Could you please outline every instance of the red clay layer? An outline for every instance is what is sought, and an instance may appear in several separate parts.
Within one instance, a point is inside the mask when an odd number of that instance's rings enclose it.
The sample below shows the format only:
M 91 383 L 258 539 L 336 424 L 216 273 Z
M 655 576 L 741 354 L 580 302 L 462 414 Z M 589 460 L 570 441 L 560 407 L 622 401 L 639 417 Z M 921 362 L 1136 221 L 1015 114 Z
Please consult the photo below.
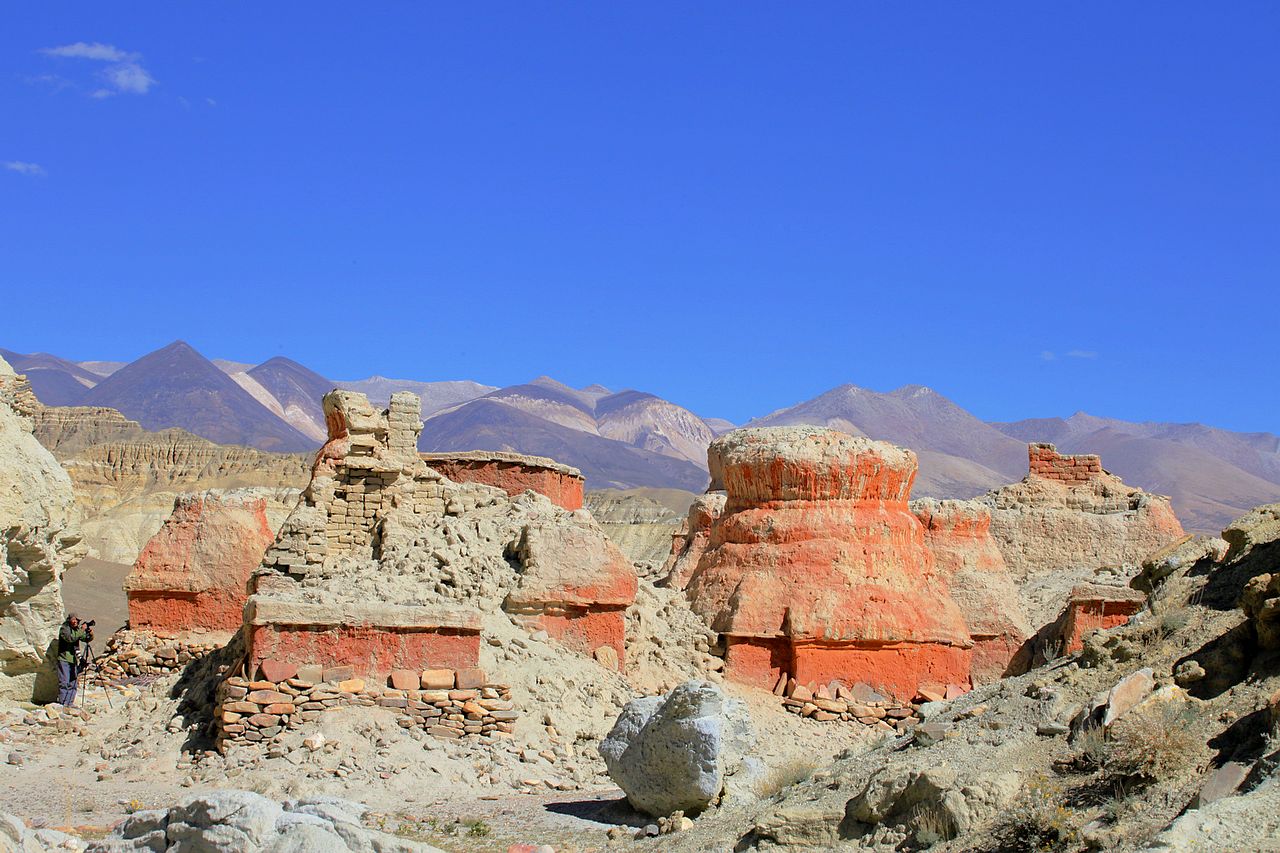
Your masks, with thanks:
M 248 671 L 256 672 L 262 661 L 270 658 L 300 665 L 351 665 L 359 676 L 380 676 L 396 669 L 420 669 L 445 668 L 458 670 L 479 666 L 480 633 L 441 628 L 416 630 L 365 625 L 326 625 L 304 626 L 282 625 L 250 625 Z
M 1143 606 L 1140 601 L 1115 601 L 1086 600 L 1082 601 L 1071 601 L 1068 606 L 1063 633 L 1065 640 L 1064 654 L 1070 654 L 1083 649 L 1083 639 L 1090 632 L 1096 630 L 1105 630 L 1126 624 L 1132 615 L 1138 612 Z
M 602 646 L 609 646 L 617 652 L 620 670 L 625 668 L 625 613 L 624 609 L 590 610 L 576 608 L 565 613 L 541 614 L 536 617 L 536 621 L 549 635 L 568 648 L 589 655 Z
M 487 460 L 438 458 L 427 455 L 422 460 L 429 466 L 454 482 L 463 483 L 478 483 L 501 488 L 513 497 L 529 489 L 543 495 L 562 508 L 575 511 L 583 506 L 584 478 L 541 466 L 501 460 Z
M 849 685 L 862 682 L 891 697 L 908 700 L 916 695 L 920 685 L 930 683 L 968 685 L 970 650 L 947 645 L 928 643 L 901 643 L 892 645 L 863 647 L 838 643 L 794 643 L 784 638 L 728 638 L 725 675 L 735 681 L 770 690 L 782 675 L 791 675 L 801 684 L 839 682 Z
M 241 626 L 245 595 L 231 590 L 213 590 L 205 592 L 132 590 L 128 592 L 128 607 L 130 627 L 136 630 L 148 630 L 161 632 L 188 631 L 199 629 L 234 632 Z

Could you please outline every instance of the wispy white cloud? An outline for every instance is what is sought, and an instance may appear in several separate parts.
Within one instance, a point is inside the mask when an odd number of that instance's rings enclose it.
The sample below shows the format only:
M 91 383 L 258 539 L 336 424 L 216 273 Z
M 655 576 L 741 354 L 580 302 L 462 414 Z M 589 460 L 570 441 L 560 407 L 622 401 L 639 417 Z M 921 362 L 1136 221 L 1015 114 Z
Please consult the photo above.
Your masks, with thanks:
M 38 164 L 30 162 L 20 161 L 4 161 L 2 165 L 6 170 L 15 172 L 19 174 L 36 177 L 41 177 L 47 174 L 44 168 Z
M 82 59 L 106 64 L 99 70 L 98 75 L 105 84 L 91 91 L 90 95 L 95 98 L 105 98 L 120 94 L 146 94 L 157 82 L 143 66 L 141 54 L 122 50 L 113 45 L 98 43 L 77 42 L 72 44 L 43 49 L 39 52 L 49 56 L 59 58 Z
M 1067 356 L 1071 358 L 1084 359 L 1096 359 L 1098 355 L 1097 351 L 1085 350 L 1071 350 L 1066 353 Z
M 1052 351 L 1045 350 L 1040 352 L 1040 358 L 1045 361 L 1053 361 L 1057 359 L 1056 353 Z

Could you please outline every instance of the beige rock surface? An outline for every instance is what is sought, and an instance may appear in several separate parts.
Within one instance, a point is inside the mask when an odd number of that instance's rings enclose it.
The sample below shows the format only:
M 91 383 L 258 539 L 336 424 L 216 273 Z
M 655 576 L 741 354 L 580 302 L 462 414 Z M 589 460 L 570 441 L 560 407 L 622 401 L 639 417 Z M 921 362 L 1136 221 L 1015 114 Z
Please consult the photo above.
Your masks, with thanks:
M 61 586 L 63 572 L 74 566 L 84 554 L 80 533 L 75 526 L 71 480 L 50 453 L 33 437 L 30 419 L 22 413 L 30 392 L 24 378 L 15 374 L 6 362 L 0 359 L 0 490 L 0 698 L 20 699 L 45 698 L 51 688 L 51 658 L 47 653 L 64 616 Z
M 277 529 L 297 501 L 298 491 L 305 484 L 310 461 L 306 454 L 277 454 L 239 446 L 218 445 L 177 428 L 151 433 L 113 409 L 88 407 L 46 407 L 36 403 L 30 408 L 36 438 L 57 457 L 72 479 L 77 511 L 90 553 L 109 562 L 132 563 L 169 514 L 178 494 L 214 489 L 259 488 L 267 502 L 267 513 L 273 529 Z
M 607 489 L 588 492 L 584 504 L 603 530 L 642 571 L 660 566 L 670 554 L 672 536 L 678 529 L 695 495 L 680 489 L 632 489 L 626 490 Z

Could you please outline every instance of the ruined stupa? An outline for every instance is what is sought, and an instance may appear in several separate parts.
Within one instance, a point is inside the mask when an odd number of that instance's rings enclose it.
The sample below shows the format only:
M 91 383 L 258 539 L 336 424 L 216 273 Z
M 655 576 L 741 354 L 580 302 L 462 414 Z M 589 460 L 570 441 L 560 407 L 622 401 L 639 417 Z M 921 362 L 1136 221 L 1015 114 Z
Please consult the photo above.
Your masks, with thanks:
M 922 684 L 968 686 L 971 642 L 963 617 L 935 569 L 921 525 L 907 504 L 917 467 L 916 455 L 909 450 L 832 430 L 810 427 L 738 429 L 713 441 L 708 452 L 713 483 L 728 492 L 723 514 L 714 522 L 707 547 L 686 589 L 692 608 L 726 639 L 726 674 L 735 680 L 768 688 L 787 675 L 801 683 L 864 682 L 899 697 L 911 698 Z

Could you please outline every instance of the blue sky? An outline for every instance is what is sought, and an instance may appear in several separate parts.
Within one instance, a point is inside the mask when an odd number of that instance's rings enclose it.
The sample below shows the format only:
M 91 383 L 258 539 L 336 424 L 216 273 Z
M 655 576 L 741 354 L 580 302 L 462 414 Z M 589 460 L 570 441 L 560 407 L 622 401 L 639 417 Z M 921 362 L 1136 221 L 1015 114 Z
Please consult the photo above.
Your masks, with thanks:
M 11 6 L 0 35 L 0 268 L 5 314 L 0 346 L 82 359 L 131 359 L 180 337 L 210 356 L 255 362 L 284 353 L 331 377 L 472 378 L 501 386 L 547 373 L 570 383 L 645 388 L 703 413 L 742 421 L 848 381 L 880 390 L 925 383 L 989 420 L 1089 412 L 1128 419 L 1197 420 L 1239 429 L 1280 430 L 1280 400 L 1274 377 L 1280 298 L 1280 7 L 1273 3 L 730 3 L 612 4 L 377 4 L 373 12 L 345 4 L 92 4 L 59 13 L 40 3 Z

